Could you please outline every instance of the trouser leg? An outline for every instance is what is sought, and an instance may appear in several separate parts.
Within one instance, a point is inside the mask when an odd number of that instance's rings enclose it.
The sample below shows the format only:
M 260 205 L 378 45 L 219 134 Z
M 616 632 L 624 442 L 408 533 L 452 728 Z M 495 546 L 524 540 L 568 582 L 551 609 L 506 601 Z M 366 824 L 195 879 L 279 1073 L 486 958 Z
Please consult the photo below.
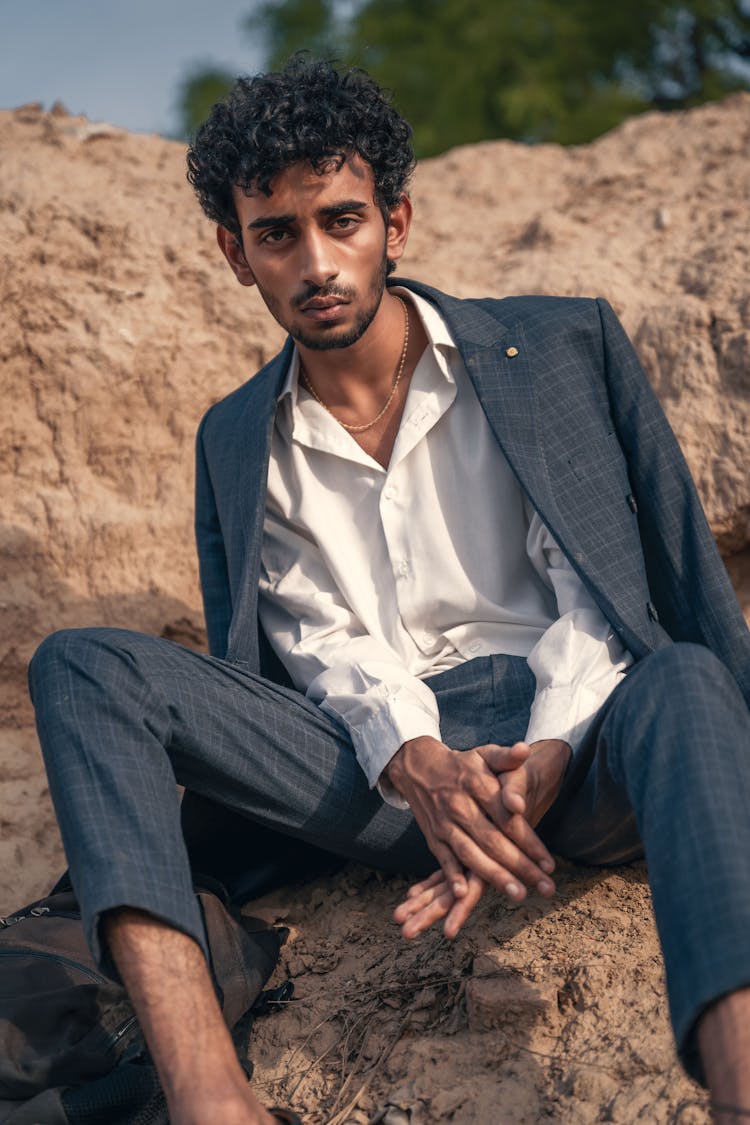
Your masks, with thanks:
M 386 805 L 367 785 L 345 733 L 299 694 L 248 674 L 227 663 L 156 638 L 122 630 L 96 629 L 56 633 L 39 648 L 30 668 L 30 683 L 51 792 L 92 951 L 101 959 L 97 921 L 103 911 L 125 905 L 149 911 L 192 936 L 205 948 L 203 929 L 192 891 L 189 867 L 181 833 L 176 781 L 270 828 L 342 855 L 382 867 L 426 872 L 433 867 L 424 840 L 411 817 Z
M 214 876 L 227 886 L 232 897 L 241 903 L 263 891 L 263 887 L 297 874 L 301 877 L 334 867 L 337 860 L 327 852 L 268 828 L 188 790 L 181 805 L 182 827 L 193 870 Z M 461 750 L 492 742 L 509 746 L 523 737 L 527 728 L 536 683 L 525 658 L 494 655 L 469 661 L 427 679 L 426 683 L 435 694 L 440 714 L 442 739 L 454 749 Z M 416 871 L 413 858 L 401 856 L 401 871 Z M 263 865 L 262 856 L 272 857 L 272 864 Z
M 592 863 L 618 863 L 638 855 L 641 840 L 647 863 L 656 922 L 664 955 L 670 1008 L 678 1048 L 689 1072 L 701 1076 L 692 1035 L 700 1011 L 720 996 L 750 983 L 750 715 L 736 684 L 724 666 L 703 646 L 679 644 L 658 651 L 637 664 L 606 703 L 572 767 L 559 802 L 541 826 L 547 845 L 569 858 Z
M 198 879 L 207 876 L 219 882 L 227 893 L 230 903 L 241 905 L 287 883 L 308 880 L 318 875 L 335 871 L 346 862 L 345 858 L 252 821 L 245 816 L 196 793 L 186 789 L 180 806 L 181 828 L 192 870 Z

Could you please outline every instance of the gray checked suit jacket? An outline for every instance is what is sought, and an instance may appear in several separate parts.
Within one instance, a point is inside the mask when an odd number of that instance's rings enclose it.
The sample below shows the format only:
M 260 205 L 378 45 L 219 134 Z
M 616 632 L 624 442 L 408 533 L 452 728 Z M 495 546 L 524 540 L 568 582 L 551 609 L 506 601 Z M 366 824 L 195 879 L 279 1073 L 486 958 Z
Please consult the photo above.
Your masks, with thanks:
M 610 622 L 636 659 L 675 640 L 706 645 L 728 666 L 750 706 L 750 636 L 709 529 L 686 463 L 633 349 L 609 304 L 603 300 L 543 297 L 457 300 L 422 284 L 394 279 L 436 304 L 448 324 L 498 442 L 525 492 Z M 196 532 L 210 652 L 282 682 L 289 682 L 259 628 L 257 606 L 266 483 L 274 413 L 293 345 L 289 339 L 284 349 L 253 378 L 210 409 L 200 425 L 197 443 Z

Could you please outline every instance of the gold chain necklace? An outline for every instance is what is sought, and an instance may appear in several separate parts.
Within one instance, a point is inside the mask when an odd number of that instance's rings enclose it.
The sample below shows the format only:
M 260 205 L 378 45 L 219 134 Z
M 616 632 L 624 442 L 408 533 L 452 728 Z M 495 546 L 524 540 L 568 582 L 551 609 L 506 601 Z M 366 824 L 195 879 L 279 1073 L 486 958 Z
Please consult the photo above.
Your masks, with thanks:
M 384 405 L 377 415 L 369 422 L 362 424 L 349 424 L 338 418 L 330 408 L 325 404 L 316 391 L 300 360 L 300 372 L 306 388 L 320 405 L 344 428 L 349 432 L 362 432 L 368 430 L 384 417 L 394 398 L 402 377 L 408 348 L 409 334 L 409 319 L 407 305 L 400 296 L 393 294 L 401 304 L 404 311 L 404 318 L 405 324 L 403 345 L 394 383 Z

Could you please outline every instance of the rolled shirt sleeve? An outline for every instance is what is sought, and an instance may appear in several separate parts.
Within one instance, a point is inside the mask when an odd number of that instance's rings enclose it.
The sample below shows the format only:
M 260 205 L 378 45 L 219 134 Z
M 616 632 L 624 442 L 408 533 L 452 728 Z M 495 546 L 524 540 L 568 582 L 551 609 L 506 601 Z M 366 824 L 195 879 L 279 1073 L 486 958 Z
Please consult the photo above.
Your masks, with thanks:
M 528 663 L 536 678 L 536 687 L 526 738 L 529 743 L 552 738 L 566 741 L 574 752 L 579 748 L 596 713 L 623 677 L 633 658 L 620 641 L 538 515 L 534 511 L 531 516 L 527 544 L 529 557 L 540 575 L 551 587 L 555 595 L 559 616 L 546 630 L 528 656 Z

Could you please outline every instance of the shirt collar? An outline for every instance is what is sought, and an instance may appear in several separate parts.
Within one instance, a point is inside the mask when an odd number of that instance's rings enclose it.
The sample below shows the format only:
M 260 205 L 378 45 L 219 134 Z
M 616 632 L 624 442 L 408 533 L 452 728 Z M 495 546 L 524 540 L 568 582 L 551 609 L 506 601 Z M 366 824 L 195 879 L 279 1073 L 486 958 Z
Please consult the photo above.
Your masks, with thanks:
M 412 290 L 397 286 L 391 286 L 388 291 L 398 294 L 411 302 L 420 317 L 430 345 L 434 351 L 440 367 L 444 371 L 444 364 L 440 363 L 440 359 L 445 355 L 448 359 L 453 358 L 448 353 L 458 351 L 457 346 L 449 330 L 446 322 L 435 305 Z

